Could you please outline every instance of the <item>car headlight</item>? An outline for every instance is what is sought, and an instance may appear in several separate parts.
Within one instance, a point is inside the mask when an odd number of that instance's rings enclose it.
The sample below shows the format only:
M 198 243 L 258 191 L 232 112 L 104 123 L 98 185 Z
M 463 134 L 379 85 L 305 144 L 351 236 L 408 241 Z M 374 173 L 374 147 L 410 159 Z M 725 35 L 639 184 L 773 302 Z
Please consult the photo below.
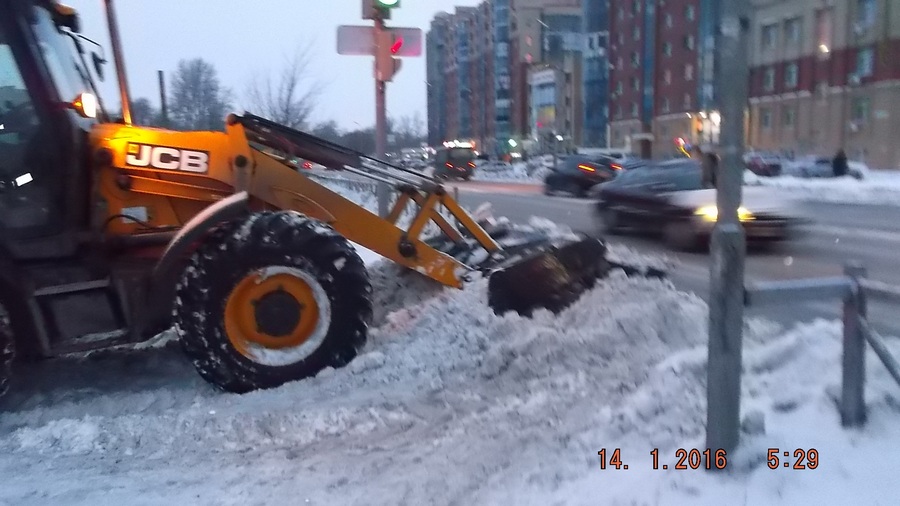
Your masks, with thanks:
M 716 222 L 718 217 L 718 211 L 717 206 L 713 205 L 708 206 L 704 206 L 696 210 L 694 214 L 702 217 L 705 221 Z M 749 210 L 744 207 L 738 207 L 738 217 L 741 222 L 753 220 L 754 216 Z

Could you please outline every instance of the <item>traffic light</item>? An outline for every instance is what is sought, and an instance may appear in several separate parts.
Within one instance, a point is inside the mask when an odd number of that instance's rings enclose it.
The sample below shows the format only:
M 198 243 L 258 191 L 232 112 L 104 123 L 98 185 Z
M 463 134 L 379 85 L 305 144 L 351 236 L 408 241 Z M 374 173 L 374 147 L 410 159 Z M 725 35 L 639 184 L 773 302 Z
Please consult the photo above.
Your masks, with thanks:
M 388 82 L 392 80 L 393 76 L 400 70 L 402 63 L 400 59 L 393 57 L 402 49 L 403 41 L 402 37 L 397 36 L 389 31 L 380 31 L 376 33 L 376 47 L 375 70 L 376 79 L 380 81 Z
M 375 0 L 375 7 L 382 9 L 390 9 L 399 7 L 399 0 Z
M 401 1 L 397 0 L 362 0 L 363 10 L 363 19 L 376 19 L 387 20 L 391 19 L 391 11 L 399 7 Z

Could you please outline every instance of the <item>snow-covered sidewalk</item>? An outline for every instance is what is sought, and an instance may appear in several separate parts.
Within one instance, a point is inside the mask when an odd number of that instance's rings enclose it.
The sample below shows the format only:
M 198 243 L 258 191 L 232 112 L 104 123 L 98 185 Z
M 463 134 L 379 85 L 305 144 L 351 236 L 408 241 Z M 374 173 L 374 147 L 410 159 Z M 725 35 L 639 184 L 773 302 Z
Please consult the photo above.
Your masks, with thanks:
M 872 171 L 864 180 L 858 180 L 848 176 L 840 178 L 800 178 L 791 176 L 769 177 L 759 177 L 746 170 L 744 179 L 746 184 L 766 186 L 778 190 L 786 197 L 800 200 L 847 204 L 889 205 L 894 206 L 900 205 L 900 172 Z

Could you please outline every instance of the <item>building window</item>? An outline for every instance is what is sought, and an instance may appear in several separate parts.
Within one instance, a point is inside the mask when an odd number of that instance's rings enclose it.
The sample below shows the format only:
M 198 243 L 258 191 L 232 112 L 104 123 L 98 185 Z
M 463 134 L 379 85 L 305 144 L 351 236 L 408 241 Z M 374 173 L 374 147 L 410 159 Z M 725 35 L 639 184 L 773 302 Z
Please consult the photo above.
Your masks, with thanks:
M 777 41 L 777 24 L 770 24 L 762 27 L 761 38 L 761 46 L 763 50 L 767 50 L 774 49 Z
M 616 107 L 615 118 L 617 119 L 621 119 L 622 117 L 622 109 L 621 104 L 617 104 Z
M 769 129 L 771 126 L 771 112 L 769 108 L 760 108 L 760 124 L 763 129 Z
M 617 95 L 621 95 L 623 92 L 623 84 L 620 80 L 616 85 L 616 93 Z
M 670 112 L 670 106 L 669 99 L 665 97 L 662 100 L 662 102 L 661 109 L 663 113 L 666 113 Z
M 824 9 L 816 10 L 816 39 L 818 46 L 819 53 L 827 53 L 831 50 L 832 40 L 832 24 L 833 12 L 832 8 L 828 8 Z
M 638 78 L 636 77 L 632 77 L 631 80 L 631 86 L 634 91 L 639 91 L 640 89 L 640 82 Z
M 618 9 L 618 13 L 617 15 L 619 20 L 624 20 L 625 18 L 625 12 L 623 7 L 621 7 Z
M 619 45 L 624 45 L 624 33 L 622 32 L 621 31 L 618 35 L 618 41 Z
M 788 64 L 785 70 L 785 87 L 788 89 L 793 89 L 798 86 L 799 68 L 797 63 Z
M 798 17 L 794 17 L 785 21 L 785 37 L 786 43 L 795 45 L 800 43 L 801 37 L 801 28 L 802 18 Z
M 870 99 L 861 97 L 853 99 L 852 108 L 852 120 L 859 122 L 867 121 L 869 119 L 870 107 Z
M 795 124 L 795 119 L 796 121 L 795 115 L 796 113 L 794 107 L 785 107 L 782 112 L 782 123 L 784 127 L 793 127 Z
M 640 6 L 641 0 L 633 0 L 632 5 L 632 14 L 637 16 L 640 12 Z
M 861 28 L 867 28 L 874 25 L 877 12 L 877 7 L 876 0 L 857 0 L 857 22 Z
M 663 54 L 668 57 L 672 55 L 672 48 L 670 43 L 668 42 L 667 42 L 663 44 Z
M 689 50 L 694 50 L 695 46 L 695 39 L 693 35 L 688 35 L 684 37 L 684 47 Z
M 634 51 L 631 56 L 631 62 L 633 67 L 637 68 L 640 64 L 640 57 L 638 52 Z
M 695 9 L 693 5 L 687 5 L 685 11 L 685 16 L 688 21 L 694 21 L 695 17 Z
M 687 64 L 684 68 L 684 79 L 687 81 L 692 81 L 694 77 L 694 72 L 693 65 L 691 64 Z
M 666 84 L 671 84 L 671 71 L 667 69 L 666 71 L 665 69 L 663 76 L 665 85 Z
M 856 67 L 856 76 L 860 78 L 868 77 L 872 75 L 874 68 L 874 50 L 871 46 L 860 50 L 857 54 Z
M 636 118 L 638 117 L 638 105 L 636 102 L 632 102 L 631 107 L 631 117 Z
M 764 91 L 769 92 L 774 91 L 775 83 L 775 69 L 772 67 L 767 67 L 765 71 L 763 78 L 763 87 Z
M 673 26 L 673 19 L 671 14 L 667 13 L 664 18 L 664 22 L 666 27 L 668 28 L 672 28 Z
M 683 100 L 683 109 L 686 110 L 690 110 L 692 107 L 692 99 L 690 94 L 689 93 L 685 93 Z
M 633 40 L 635 41 L 639 41 L 641 37 L 640 25 L 635 25 L 633 28 Z

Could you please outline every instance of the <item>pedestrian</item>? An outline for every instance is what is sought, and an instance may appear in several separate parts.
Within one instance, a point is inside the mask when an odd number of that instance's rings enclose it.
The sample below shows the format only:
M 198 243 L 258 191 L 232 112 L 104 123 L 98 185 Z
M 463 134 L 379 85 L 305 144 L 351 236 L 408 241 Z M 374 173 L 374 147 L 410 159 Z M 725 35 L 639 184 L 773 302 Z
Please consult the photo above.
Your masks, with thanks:
M 840 177 L 844 176 L 848 174 L 849 170 L 848 160 L 845 151 L 840 148 L 836 155 L 832 161 L 832 165 L 834 177 Z
M 707 151 L 703 156 L 701 160 L 702 176 L 702 188 L 716 188 L 719 165 L 719 158 L 717 154 L 711 151 Z

